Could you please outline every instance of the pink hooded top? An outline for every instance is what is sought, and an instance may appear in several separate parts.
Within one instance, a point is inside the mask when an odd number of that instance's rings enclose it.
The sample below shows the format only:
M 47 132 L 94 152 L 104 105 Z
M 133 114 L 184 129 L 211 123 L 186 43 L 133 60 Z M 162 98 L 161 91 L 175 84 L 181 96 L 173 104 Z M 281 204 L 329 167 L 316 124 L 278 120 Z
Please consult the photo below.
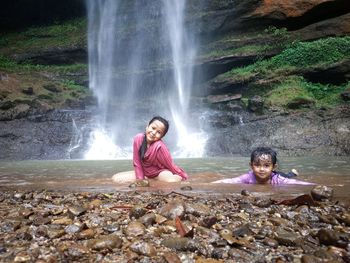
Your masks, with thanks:
M 144 133 L 140 133 L 134 137 L 133 150 L 133 163 L 136 176 L 137 179 L 144 179 L 145 177 L 152 178 L 157 177 L 161 171 L 167 170 L 182 177 L 182 181 L 188 179 L 188 175 L 186 174 L 184 170 L 174 164 L 169 151 L 165 145 L 162 140 L 157 141 L 151 144 L 146 151 L 143 161 L 140 157 L 139 151 L 145 135 Z
M 221 183 L 242 184 L 259 184 L 256 179 L 255 176 L 252 171 L 250 171 L 246 174 L 244 174 L 240 176 L 233 178 L 225 179 L 212 182 L 214 183 Z M 297 185 L 314 185 L 314 183 L 307 182 L 294 179 L 286 178 L 282 176 L 275 172 L 272 172 L 269 184 L 274 185 L 292 184 Z

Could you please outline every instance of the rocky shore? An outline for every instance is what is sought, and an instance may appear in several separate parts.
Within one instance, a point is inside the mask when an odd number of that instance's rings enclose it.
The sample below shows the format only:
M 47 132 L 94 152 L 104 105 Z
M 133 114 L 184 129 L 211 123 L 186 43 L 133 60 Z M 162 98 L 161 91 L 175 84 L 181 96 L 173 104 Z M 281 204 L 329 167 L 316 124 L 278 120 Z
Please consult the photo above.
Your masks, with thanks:
M 348 204 L 331 199 L 332 189 L 317 185 L 311 192 L 292 199 L 279 200 L 263 197 L 257 197 L 247 191 L 243 190 L 240 195 L 213 195 L 193 194 L 185 187 L 178 192 L 145 192 L 141 186 L 127 192 L 100 193 L 88 192 L 41 191 L 2 189 L 0 195 L 0 262 L 172 262 L 350 262 L 350 214 Z

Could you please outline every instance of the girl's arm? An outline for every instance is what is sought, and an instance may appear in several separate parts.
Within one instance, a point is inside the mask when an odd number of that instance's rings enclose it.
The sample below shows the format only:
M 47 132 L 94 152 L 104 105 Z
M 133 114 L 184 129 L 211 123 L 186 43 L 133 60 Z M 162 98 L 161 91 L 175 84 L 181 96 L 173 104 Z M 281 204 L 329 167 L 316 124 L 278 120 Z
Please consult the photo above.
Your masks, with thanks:
M 252 183 L 252 179 L 250 174 L 248 173 L 237 177 L 224 179 L 219 180 L 211 182 L 212 183 L 221 183 L 238 184 L 250 184 Z
M 141 157 L 140 159 L 139 153 L 139 149 L 141 145 L 143 139 L 142 136 L 140 141 L 139 135 L 138 135 L 134 138 L 133 147 L 133 164 L 135 172 L 136 178 L 137 179 L 141 180 L 144 179 L 144 175 L 143 171 Z M 141 141 L 141 143 L 139 142 Z

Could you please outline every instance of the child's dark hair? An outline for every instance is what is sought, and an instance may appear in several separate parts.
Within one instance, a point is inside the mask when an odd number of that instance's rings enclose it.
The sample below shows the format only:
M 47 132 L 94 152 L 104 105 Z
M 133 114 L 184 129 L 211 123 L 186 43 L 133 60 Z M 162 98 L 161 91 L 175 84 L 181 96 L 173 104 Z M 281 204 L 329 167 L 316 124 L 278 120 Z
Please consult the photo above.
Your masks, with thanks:
M 251 154 L 251 163 L 258 160 L 260 156 L 266 155 L 271 156 L 271 160 L 273 165 L 275 165 L 277 162 L 277 152 L 272 149 L 273 148 L 265 147 L 259 147 L 255 149 L 254 149 L 252 153 Z
M 155 116 L 149 121 L 148 125 L 150 125 L 152 123 L 157 120 L 163 123 L 165 128 L 164 127 L 164 132 L 163 136 L 165 136 L 169 128 L 169 122 L 165 119 L 159 116 Z M 139 150 L 139 155 L 141 159 L 142 160 L 143 160 L 145 153 L 147 149 L 147 140 L 145 135 L 144 138 Z

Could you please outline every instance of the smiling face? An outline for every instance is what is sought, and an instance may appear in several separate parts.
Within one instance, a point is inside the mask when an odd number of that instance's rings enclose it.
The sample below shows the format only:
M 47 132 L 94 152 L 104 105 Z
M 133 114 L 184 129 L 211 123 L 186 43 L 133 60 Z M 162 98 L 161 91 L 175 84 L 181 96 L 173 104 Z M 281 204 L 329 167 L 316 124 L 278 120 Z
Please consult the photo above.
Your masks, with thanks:
M 266 154 L 263 154 L 256 159 L 252 162 L 250 164 L 252 170 L 258 183 L 263 184 L 264 184 L 268 183 L 271 177 L 272 171 L 276 169 L 276 164 L 274 165 L 272 161 L 271 156 Z
M 159 140 L 164 136 L 165 132 L 165 126 L 162 122 L 158 120 L 154 120 L 153 122 L 149 124 L 146 128 L 146 138 L 148 147 L 151 143 L 152 143 Z

